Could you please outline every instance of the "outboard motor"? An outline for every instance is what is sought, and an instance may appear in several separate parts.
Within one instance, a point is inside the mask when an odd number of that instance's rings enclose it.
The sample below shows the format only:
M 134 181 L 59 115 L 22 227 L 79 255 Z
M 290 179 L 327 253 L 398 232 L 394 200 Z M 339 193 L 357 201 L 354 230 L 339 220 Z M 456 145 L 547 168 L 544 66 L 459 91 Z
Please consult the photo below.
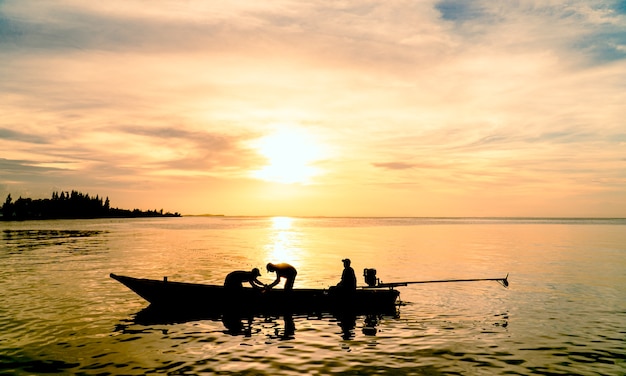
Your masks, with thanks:
M 376 269 L 371 268 L 368 268 L 364 269 L 364 276 L 365 282 L 369 287 L 373 287 L 377 285 L 378 283 L 378 279 L 376 276 Z

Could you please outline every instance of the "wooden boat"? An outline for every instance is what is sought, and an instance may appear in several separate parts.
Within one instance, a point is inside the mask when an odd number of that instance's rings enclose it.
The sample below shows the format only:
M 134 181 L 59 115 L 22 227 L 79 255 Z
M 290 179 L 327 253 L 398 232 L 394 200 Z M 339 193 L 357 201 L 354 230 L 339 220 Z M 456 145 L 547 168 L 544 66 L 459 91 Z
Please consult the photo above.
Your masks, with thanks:
M 165 280 L 143 279 L 117 275 L 112 273 L 110 277 L 118 281 L 156 307 L 177 310 L 200 310 L 224 313 L 246 313 L 307 314 L 348 312 L 357 314 L 376 313 L 396 313 L 396 303 L 399 297 L 399 291 L 393 288 L 360 288 L 353 292 L 343 293 L 333 289 L 294 289 L 288 292 L 282 289 L 262 290 L 246 287 L 234 291 L 226 289 L 222 285 L 217 285 L 177 282 Z

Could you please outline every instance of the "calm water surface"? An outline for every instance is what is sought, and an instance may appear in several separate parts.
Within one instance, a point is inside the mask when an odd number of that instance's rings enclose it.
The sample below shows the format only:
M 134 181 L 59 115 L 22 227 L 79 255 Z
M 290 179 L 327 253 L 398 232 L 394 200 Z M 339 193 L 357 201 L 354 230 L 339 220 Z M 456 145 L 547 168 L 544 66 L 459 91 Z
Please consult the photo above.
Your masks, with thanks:
M 471 374 L 622 375 L 626 373 L 626 220 L 293 218 L 188 217 L 159 219 L 0 222 L 2 238 L 0 245 L 0 373 L 7 374 L 213 374 L 238 373 L 256 375 L 295 374 Z M 110 272 L 138 277 L 221 284 L 229 270 L 262 267 L 268 262 L 289 262 L 298 268 L 296 287 L 327 287 L 338 282 L 344 257 L 350 257 L 359 276 L 364 268 L 377 268 L 379 278 L 385 282 L 464 278 L 498 278 L 510 273 L 508 290 L 494 282 L 423 284 L 400 287 L 403 303 L 396 316 L 359 317 L 353 322 L 333 317 L 295 317 L 295 332 L 285 331 L 286 322 L 280 317 L 255 317 L 240 334 L 228 330 L 221 321 L 205 320 L 172 323 L 144 322 L 136 317 L 147 304 L 128 289 L 108 277 Z M 260 280 L 271 281 L 271 276 L 264 273 Z

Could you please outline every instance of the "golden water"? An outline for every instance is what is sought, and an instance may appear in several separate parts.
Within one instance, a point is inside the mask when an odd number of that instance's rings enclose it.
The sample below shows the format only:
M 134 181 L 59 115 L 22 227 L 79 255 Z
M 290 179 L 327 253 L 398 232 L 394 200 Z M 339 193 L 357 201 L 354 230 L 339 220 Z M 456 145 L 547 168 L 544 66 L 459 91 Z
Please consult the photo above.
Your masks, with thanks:
M 1 222 L 0 373 L 11 374 L 203 374 L 235 372 L 247 374 L 477 374 L 626 374 L 626 221 L 622 220 L 294 218 L 189 217 L 152 219 Z M 377 268 L 379 278 L 385 282 L 464 278 L 498 278 L 510 273 L 508 290 L 494 282 L 423 284 L 400 288 L 403 302 L 397 317 L 359 317 L 351 326 L 333 317 L 295 317 L 295 332 L 286 336 L 283 318 L 255 318 L 242 335 L 232 335 L 219 320 L 203 320 L 169 324 L 144 324 L 134 319 L 147 303 L 107 275 L 111 272 L 138 277 L 221 284 L 229 270 L 259 267 L 263 272 L 262 280 L 271 281 L 263 266 L 268 262 L 288 262 L 299 268 L 295 287 L 325 288 L 338 282 L 344 257 L 351 258 L 358 275 L 365 268 Z

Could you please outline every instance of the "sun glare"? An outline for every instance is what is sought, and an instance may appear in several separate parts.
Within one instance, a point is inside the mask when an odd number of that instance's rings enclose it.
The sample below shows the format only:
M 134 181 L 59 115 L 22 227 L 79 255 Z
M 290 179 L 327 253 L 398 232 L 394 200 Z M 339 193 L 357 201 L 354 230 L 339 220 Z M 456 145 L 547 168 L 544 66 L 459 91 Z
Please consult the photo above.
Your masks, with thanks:
M 304 132 L 295 130 L 281 130 L 259 140 L 254 146 L 261 154 L 267 158 L 268 164 L 261 169 L 254 172 L 252 176 L 264 180 L 288 184 L 299 183 L 309 183 L 311 178 L 319 174 L 320 170 L 310 165 L 320 158 L 320 147 L 308 136 Z
M 292 224 L 294 220 L 293 218 L 289 217 L 273 217 L 271 218 L 272 222 L 272 228 L 276 230 L 286 230 L 291 229 Z

